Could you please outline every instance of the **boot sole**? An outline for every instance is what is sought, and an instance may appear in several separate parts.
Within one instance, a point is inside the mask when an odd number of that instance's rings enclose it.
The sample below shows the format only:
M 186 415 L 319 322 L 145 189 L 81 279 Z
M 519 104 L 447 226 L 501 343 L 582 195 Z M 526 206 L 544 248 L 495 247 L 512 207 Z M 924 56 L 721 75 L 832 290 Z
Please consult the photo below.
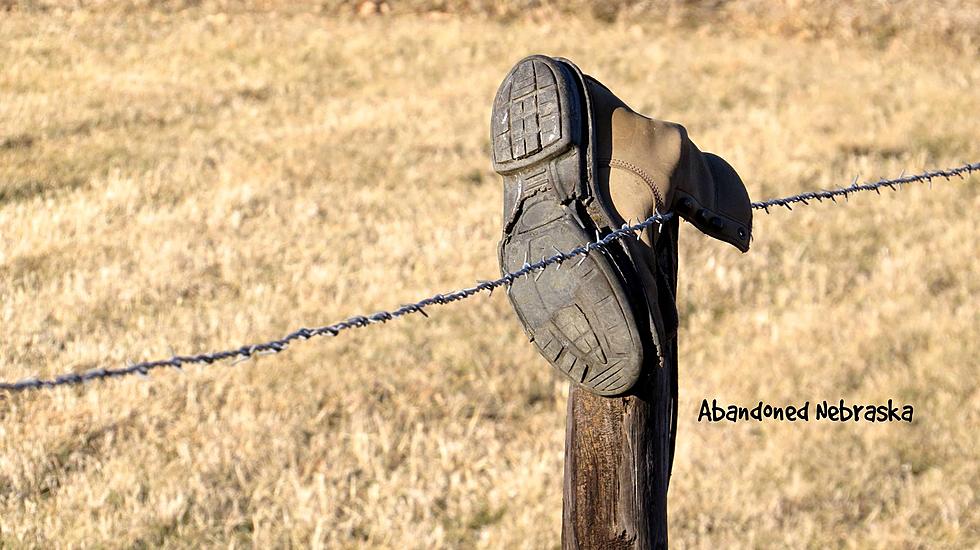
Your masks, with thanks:
M 587 132 L 583 118 L 588 116 L 584 92 L 577 87 L 573 73 L 565 64 L 545 56 L 531 56 L 519 62 L 501 83 L 494 101 L 491 124 L 494 168 L 504 179 L 504 229 L 498 252 L 502 271 L 519 270 L 524 264 L 587 244 L 612 223 L 599 207 L 588 177 Z M 619 395 L 629 390 L 639 378 L 643 360 L 643 347 L 622 272 L 609 253 L 593 252 L 583 257 L 514 282 L 508 296 L 530 339 L 554 368 L 571 380 L 602 396 Z

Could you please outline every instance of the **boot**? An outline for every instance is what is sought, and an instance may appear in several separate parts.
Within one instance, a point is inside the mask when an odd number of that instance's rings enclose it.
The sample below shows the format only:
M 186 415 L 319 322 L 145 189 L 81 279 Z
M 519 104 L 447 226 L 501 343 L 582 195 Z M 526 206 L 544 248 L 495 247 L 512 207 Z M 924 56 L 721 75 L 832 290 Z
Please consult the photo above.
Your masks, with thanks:
M 537 55 L 520 60 L 503 81 L 494 100 L 491 124 L 493 167 L 504 179 L 504 223 L 499 258 L 502 271 L 515 271 L 526 263 L 579 247 L 628 222 L 642 220 L 654 213 L 675 212 L 705 233 L 747 252 L 751 233 L 751 208 L 747 192 L 734 170 L 720 157 L 700 152 L 680 125 L 653 120 L 637 114 L 598 81 L 585 75 L 568 60 Z M 659 226 L 652 226 L 636 239 L 621 239 L 599 252 L 514 282 L 509 297 L 530 340 L 557 371 L 598 395 L 623 395 L 636 385 L 646 365 L 663 358 L 663 347 L 675 335 L 677 322 L 673 296 L 664 280 L 675 275 L 676 265 L 658 265 L 657 248 L 673 244 L 658 242 Z

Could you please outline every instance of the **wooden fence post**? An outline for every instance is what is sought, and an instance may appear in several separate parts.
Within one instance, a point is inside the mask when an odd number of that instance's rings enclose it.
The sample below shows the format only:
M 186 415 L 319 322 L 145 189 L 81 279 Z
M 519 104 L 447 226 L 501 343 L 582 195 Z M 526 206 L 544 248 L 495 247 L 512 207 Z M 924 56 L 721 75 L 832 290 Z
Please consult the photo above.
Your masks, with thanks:
M 664 346 L 665 366 L 659 367 L 655 354 L 648 353 L 649 361 L 643 368 L 649 375 L 641 380 L 632 396 L 613 398 L 601 397 L 574 386 L 569 393 L 566 429 L 563 499 L 562 549 L 637 549 L 667 548 L 667 489 L 673 452 L 671 438 L 676 407 L 677 348 L 675 337 Z M 675 221 L 665 225 L 658 241 L 657 262 L 661 267 L 662 283 L 669 287 L 671 301 L 676 294 L 677 226 Z M 662 312 L 662 318 L 674 318 L 673 304 L 668 305 L 661 299 L 661 309 L 671 307 L 671 312 Z

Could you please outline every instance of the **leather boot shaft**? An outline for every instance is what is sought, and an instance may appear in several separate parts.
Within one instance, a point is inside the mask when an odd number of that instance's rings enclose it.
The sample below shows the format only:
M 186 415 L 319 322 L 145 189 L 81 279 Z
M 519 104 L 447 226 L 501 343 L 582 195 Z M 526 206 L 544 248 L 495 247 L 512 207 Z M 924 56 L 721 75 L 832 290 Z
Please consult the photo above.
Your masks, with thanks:
M 627 211 L 638 217 L 644 214 L 674 211 L 707 235 L 729 243 L 744 252 L 749 249 L 752 217 L 751 204 L 743 183 L 733 168 L 717 155 L 702 152 L 690 139 L 685 128 L 678 124 L 649 118 L 637 113 L 594 78 L 586 77 L 586 85 L 592 102 L 595 130 L 595 157 L 600 173 L 608 170 L 610 192 L 619 211 Z M 647 195 L 635 195 L 635 186 L 625 182 L 629 179 L 649 191 Z

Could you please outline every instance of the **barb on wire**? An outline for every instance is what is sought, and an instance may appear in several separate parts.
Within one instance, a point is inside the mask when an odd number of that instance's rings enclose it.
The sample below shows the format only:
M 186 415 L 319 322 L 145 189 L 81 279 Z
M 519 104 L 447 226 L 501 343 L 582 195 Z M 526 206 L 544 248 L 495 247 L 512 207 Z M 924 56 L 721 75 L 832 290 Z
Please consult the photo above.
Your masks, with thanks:
M 753 209 L 763 209 L 768 213 L 770 207 L 782 206 L 792 210 L 790 205 L 794 203 L 808 204 L 809 199 L 821 202 L 828 199 L 836 202 L 836 198 L 841 196 L 847 199 L 852 193 L 867 191 L 875 191 L 879 193 L 882 187 L 887 187 L 896 191 L 900 186 L 911 183 L 926 182 L 931 183 L 933 179 L 942 178 L 948 180 L 953 177 L 962 177 L 976 171 L 980 171 L 980 162 L 937 171 L 927 171 L 920 174 L 910 175 L 905 175 L 892 179 L 881 179 L 876 182 L 863 184 L 858 184 L 856 177 L 850 186 L 833 190 L 818 190 L 780 198 L 775 198 L 752 203 Z
M 493 280 L 479 282 L 475 285 L 445 294 L 438 294 L 389 311 L 383 310 L 367 316 L 359 315 L 334 324 L 311 328 L 301 328 L 276 340 L 221 351 L 191 355 L 173 355 L 167 359 L 135 363 L 119 368 L 98 368 L 79 373 L 66 373 L 50 379 L 30 378 L 12 382 L 0 382 L 0 390 L 10 392 L 80 384 L 87 381 L 134 375 L 146 376 L 152 369 L 169 368 L 180 370 L 186 364 L 209 364 L 234 358 L 235 363 L 260 355 L 276 354 L 286 350 L 294 342 L 322 336 L 336 336 L 347 330 L 385 322 L 415 313 L 428 317 L 425 308 L 432 305 L 442 305 L 465 299 L 481 292 L 491 293 L 495 288 L 508 287 L 517 279 L 542 271 L 552 264 L 560 265 L 564 262 L 580 256 L 582 262 L 590 252 L 603 250 L 612 243 L 629 235 L 633 235 L 655 224 L 663 224 L 675 216 L 671 211 L 663 214 L 657 213 L 636 224 L 626 224 L 589 243 L 565 252 L 555 249 L 556 254 L 532 263 L 526 260 L 522 267 Z M 752 203 L 753 209 L 762 209 L 769 213 L 769 207 L 782 206 L 791 209 L 790 205 L 794 203 L 808 204 L 809 200 L 821 201 L 864 191 L 878 191 L 882 187 L 896 188 L 907 183 L 929 181 L 938 178 L 962 177 L 980 169 L 979 162 L 949 169 L 929 172 L 859 185 L 855 182 L 848 187 L 839 189 L 814 191 L 791 196 Z
M 118 377 L 136 374 L 145 375 L 151 370 L 166 367 L 180 369 L 187 364 L 208 364 L 233 358 L 238 362 L 260 355 L 273 354 L 285 351 L 292 342 L 323 336 L 336 336 L 343 331 L 389 321 L 413 313 L 419 313 L 428 318 L 424 308 L 433 305 L 443 305 L 468 298 L 480 292 L 492 293 L 494 289 L 504 286 L 509 287 L 515 280 L 579 256 L 584 257 L 591 252 L 603 249 L 625 236 L 642 230 L 652 225 L 666 222 L 673 217 L 672 213 L 656 214 L 634 225 L 625 225 L 594 241 L 565 252 L 559 251 L 553 255 L 532 263 L 526 261 L 521 268 L 490 281 L 481 281 L 477 285 L 444 294 L 438 294 L 390 311 L 384 310 L 367 316 L 359 315 L 334 324 L 312 328 L 301 328 L 279 339 L 263 343 L 242 346 L 234 349 L 195 355 L 174 355 L 167 359 L 131 364 L 121 368 L 98 368 L 79 373 L 66 373 L 51 379 L 29 378 L 14 382 L 0 382 L 0 390 L 11 392 L 79 384 L 91 380 Z

